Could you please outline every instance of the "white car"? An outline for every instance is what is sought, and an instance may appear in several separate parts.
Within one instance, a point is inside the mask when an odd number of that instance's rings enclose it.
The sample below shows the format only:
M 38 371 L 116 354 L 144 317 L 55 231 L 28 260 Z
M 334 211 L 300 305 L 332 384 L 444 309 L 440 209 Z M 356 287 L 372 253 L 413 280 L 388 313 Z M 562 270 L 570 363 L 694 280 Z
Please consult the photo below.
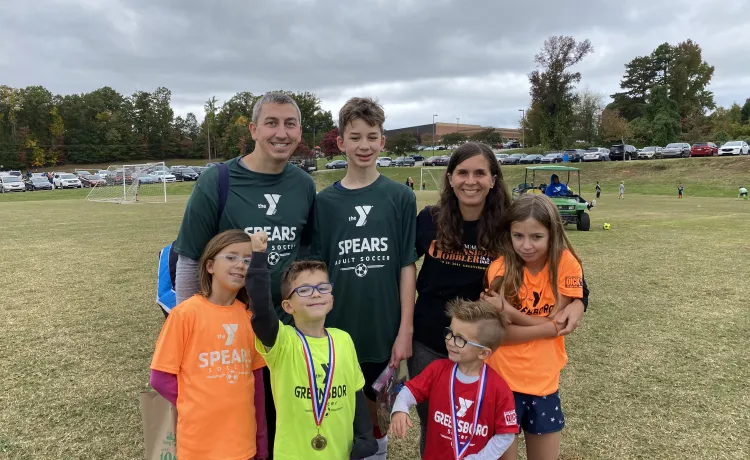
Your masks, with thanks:
M 8 175 L 0 177 L 0 187 L 2 187 L 2 193 L 15 191 L 19 191 L 26 192 L 25 184 L 21 178 L 17 176 Z
M 107 170 L 100 170 L 96 172 L 96 175 L 99 175 L 100 177 L 105 178 L 109 175 L 109 171 Z
M 149 174 L 149 175 L 155 178 L 157 181 L 162 182 L 176 182 L 176 177 L 172 174 L 166 171 L 155 171 Z
M 729 155 L 748 155 L 750 148 L 747 142 L 743 141 L 730 141 L 722 145 L 718 150 L 718 156 Z
M 80 180 L 73 174 L 69 173 L 55 173 L 53 177 L 53 188 L 59 189 L 70 188 L 82 188 L 82 184 Z
M 658 158 L 661 151 L 662 151 L 662 147 L 654 146 L 648 146 L 638 151 L 638 159 L 646 159 L 644 160 L 652 159 L 656 156 Z
M 392 159 L 389 157 L 379 157 L 376 162 L 376 165 L 380 167 L 387 167 L 391 165 Z
M 583 162 L 596 161 L 610 161 L 609 153 L 610 154 L 609 149 L 598 147 L 593 147 L 586 150 L 586 152 L 583 157 Z

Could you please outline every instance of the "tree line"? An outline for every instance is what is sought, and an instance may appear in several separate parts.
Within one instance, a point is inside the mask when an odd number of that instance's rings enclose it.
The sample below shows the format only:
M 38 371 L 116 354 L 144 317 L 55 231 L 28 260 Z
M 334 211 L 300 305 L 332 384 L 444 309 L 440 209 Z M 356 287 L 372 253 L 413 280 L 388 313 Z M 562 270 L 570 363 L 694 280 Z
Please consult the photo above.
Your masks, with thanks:
M 248 128 L 254 103 L 262 96 L 247 92 L 238 93 L 220 105 L 214 96 L 205 102 L 203 120 L 199 123 L 194 113 L 176 117 L 171 106 L 171 91 L 161 86 L 152 92 L 138 91 L 127 97 L 108 87 L 104 87 L 88 93 L 68 95 L 54 95 L 41 85 L 18 88 L 0 86 L 0 164 L 5 168 L 34 168 L 66 164 L 123 162 L 147 159 L 160 160 L 175 158 L 230 158 L 253 150 L 254 144 Z M 331 111 L 322 111 L 320 99 L 314 94 L 286 92 L 298 103 L 302 117 L 303 139 L 296 154 L 300 156 L 311 156 L 312 149 L 334 125 Z
M 642 146 L 651 145 L 663 146 L 671 142 L 683 141 L 692 143 L 710 141 L 720 143 L 733 139 L 750 139 L 750 97 L 741 106 L 735 102 L 729 109 L 716 105 L 712 92 L 707 89 L 716 69 L 703 60 L 701 47 L 690 39 L 673 46 L 666 42 L 658 46 L 650 55 L 636 57 L 625 65 L 625 72 L 620 84 L 621 91 L 611 95 L 613 102 L 604 105 L 604 95 L 587 89 L 577 90 L 576 85 L 581 81 L 581 73 L 572 71 L 573 67 L 595 50 L 588 40 L 580 42 L 569 36 L 554 36 L 547 39 L 535 59 L 538 68 L 529 75 L 531 104 L 520 124 L 528 145 L 540 145 L 546 148 L 558 149 L 584 145 L 599 145 L 609 142 L 625 142 Z

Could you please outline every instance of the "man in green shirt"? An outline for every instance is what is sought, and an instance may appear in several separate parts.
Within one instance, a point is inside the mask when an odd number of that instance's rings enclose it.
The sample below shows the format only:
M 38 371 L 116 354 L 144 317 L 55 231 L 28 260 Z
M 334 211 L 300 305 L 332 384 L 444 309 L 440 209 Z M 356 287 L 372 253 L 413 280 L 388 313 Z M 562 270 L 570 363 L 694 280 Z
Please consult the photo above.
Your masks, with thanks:
M 248 233 L 263 231 L 268 234 L 268 260 L 272 283 L 272 298 L 279 316 L 286 324 L 292 318 L 281 309 L 280 278 L 283 270 L 297 258 L 301 245 L 307 245 L 312 227 L 313 204 L 316 193 L 313 179 L 300 168 L 288 164 L 288 160 L 296 149 L 301 139 L 301 118 L 298 106 L 291 97 L 283 93 L 272 92 L 265 95 L 254 105 L 250 131 L 256 145 L 252 153 L 226 162 L 229 172 L 229 188 L 225 207 L 217 225 L 219 203 L 218 168 L 210 168 L 200 176 L 189 199 L 174 248 L 178 256 L 175 285 L 177 304 L 199 292 L 198 262 L 208 241 L 217 234 L 228 229 L 243 229 Z M 273 452 L 275 417 L 270 387 L 270 379 L 264 367 L 269 437 L 269 452 Z
M 326 320 L 326 326 L 342 329 L 352 337 L 365 379 L 365 395 L 373 402 L 376 396 L 371 385 L 387 366 L 398 367 L 401 361 L 411 356 L 416 280 L 415 260 L 416 200 L 412 190 L 380 174 L 377 170 L 376 161 L 385 141 L 383 134 L 384 113 L 382 108 L 370 99 L 352 98 L 340 110 L 338 147 L 347 154 L 348 168 L 344 178 L 321 191 L 316 198 L 312 254 L 328 264 L 330 280 L 333 284 L 334 305 Z M 378 454 L 372 458 L 385 458 L 387 437 L 376 429 L 379 447 Z M 375 405 L 370 404 L 374 421 Z

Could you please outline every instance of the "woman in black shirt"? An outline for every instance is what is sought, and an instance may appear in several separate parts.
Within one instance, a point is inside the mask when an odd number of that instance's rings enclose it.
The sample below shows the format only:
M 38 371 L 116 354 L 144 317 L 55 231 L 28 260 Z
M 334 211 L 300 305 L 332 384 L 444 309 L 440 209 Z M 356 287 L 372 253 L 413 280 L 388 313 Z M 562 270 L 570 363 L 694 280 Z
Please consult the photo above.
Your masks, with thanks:
M 499 165 L 491 149 L 486 145 L 478 143 L 466 143 L 455 150 L 451 156 L 443 182 L 442 192 L 437 205 L 425 207 L 417 216 L 416 246 L 418 257 L 425 257 L 417 279 L 417 298 L 414 316 L 413 355 L 407 362 L 410 376 L 415 376 L 434 360 L 448 357 L 443 332 L 450 323 L 445 313 L 446 304 L 457 297 L 477 301 L 484 289 L 485 272 L 490 263 L 501 254 L 500 239 L 496 229 L 500 227 L 502 218 L 511 202 Z M 427 421 L 427 404 L 417 405 L 422 430 L 420 450 L 424 451 Z M 574 330 L 581 318 L 576 312 L 580 308 L 582 313 L 583 305 L 579 300 L 567 316 L 566 329 Z

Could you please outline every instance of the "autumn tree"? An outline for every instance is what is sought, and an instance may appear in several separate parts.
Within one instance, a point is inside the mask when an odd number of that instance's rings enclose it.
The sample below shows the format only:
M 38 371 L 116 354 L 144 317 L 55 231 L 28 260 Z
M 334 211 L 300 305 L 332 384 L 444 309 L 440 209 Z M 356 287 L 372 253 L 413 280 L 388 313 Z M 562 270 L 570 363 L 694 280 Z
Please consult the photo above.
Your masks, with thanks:
M 328 159 L 332 159 L 334 156 L 342 154 L 338 146 L 337 140 L 339 136 L 339 132 L 338 128 L 334 128 L 329 131 L 325 133 L 322 139 L 319 144 L 321 150 L 325 155 Z
M 618 112 L 606 108 L 602 113 L 600 130 L 602 138 L 609 141 L 616 141 L 624 143 L 626 139 L 630 138 L 632 134 L 629 126 L 627 120 L 620 116 Z
M 603 95 L 587 88 L 576 95 L 573 111 L 573 135 L 576 140 L 582 140 L 589 144 L 594 144 L 597 139 L 598 131 L 599 119 L 604 108 Z
M 571 138 L 571 129 L 573 122 L 573 109 L 576 99 L 574 92 L 575 85 L 580 81 L 582 75 L 578 72 L 573 72 L 571 68 L 582 61 L 585 56 L 593 52 L 593 47 L 588 39 L 578 43 L 572 36 L 552 36 L 546 40 L 542 49 L 533 59 L 539 68 L 533 71 L 529 76 L 531 88 L 530 93 L 532 102 L 539 110 L 538 127 L 541 144 L 546 147 L 557 148 L 562 148 L 570 144 Z

